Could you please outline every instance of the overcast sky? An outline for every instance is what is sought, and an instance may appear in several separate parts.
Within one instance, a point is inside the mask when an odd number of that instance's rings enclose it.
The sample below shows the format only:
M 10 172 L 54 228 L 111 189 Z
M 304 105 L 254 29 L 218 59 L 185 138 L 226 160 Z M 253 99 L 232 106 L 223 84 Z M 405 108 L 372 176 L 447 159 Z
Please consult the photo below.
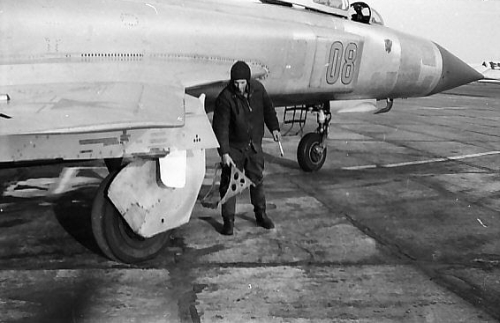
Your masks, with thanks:
M 500 0 L 363 0 L 378 11 L 384 19 L 386 26 L 429 39 L 433 40 L 463 60 L 468 63 L 479 63 L 485 60 L 500 61 Z M 356 1 L 350 0 L 351 4 Z

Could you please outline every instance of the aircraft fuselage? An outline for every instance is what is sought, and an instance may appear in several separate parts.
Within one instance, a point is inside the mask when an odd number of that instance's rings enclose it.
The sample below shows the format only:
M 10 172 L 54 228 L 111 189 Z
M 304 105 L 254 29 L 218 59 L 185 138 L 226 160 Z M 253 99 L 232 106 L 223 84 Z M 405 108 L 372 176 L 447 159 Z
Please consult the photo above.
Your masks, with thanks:
M 244 60 L 265 71 L 263 81 L 278 105 L 312 101 L 373 98 L 377 99 L 422 96 L 433 93 L 443 77 L 443 51 L 434 43 L 377 25 L 366 25 L 315 11 L 250 2 L 172 1 L 147 3 L 135 1 L 21 1 L 1 1 L 2 23 L 2 44 L 0 56 L 2 78 L 0 86 L 25 84 L 27 76 L 35 83 L 64 83 L 73 78 L 88 82 L 149 78 L 156 78 L 160 81 L 170 71 L 162 69 L 162 61 L 181 60 L 199 63 L 221 60 Z M 149 74 L 140 69 L 141 62 L 153 61 L 158 68 Z

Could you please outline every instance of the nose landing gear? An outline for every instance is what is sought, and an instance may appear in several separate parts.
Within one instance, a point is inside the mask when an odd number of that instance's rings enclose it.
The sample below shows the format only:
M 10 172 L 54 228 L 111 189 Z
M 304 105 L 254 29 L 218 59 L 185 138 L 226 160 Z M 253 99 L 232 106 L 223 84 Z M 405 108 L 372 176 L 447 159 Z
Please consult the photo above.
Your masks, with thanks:
M 307 172 L 311 172 L 318 171 L 323 165 L 326 159 L 327 153 L 327 148 L 326 141 L 328 134 L 329 125 L 331 118 L 330 105 L 328 101 L 324 103 L 316 106 L 309 107 L 309 110 L 317 113 L 317 117 L 318 127 L 315 132 L 309 133 L 301 138 L 297 151 L 297 158 L 300 168 Z

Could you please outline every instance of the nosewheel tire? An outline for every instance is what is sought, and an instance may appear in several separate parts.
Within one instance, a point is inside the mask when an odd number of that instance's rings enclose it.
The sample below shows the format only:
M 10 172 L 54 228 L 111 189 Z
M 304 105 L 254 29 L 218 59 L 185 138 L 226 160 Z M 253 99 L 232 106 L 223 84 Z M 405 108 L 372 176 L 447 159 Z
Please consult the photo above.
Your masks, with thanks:
M 326 159 L 327 153 L 327 146 L 323 147 L 321 144 L 322 138 L 321 134 L 315 133 L 307 133 L 301 140 L 298 146 L 297 155 L 297 159 L 300 166 L 303 171 L 309 172 L 318 171 L 323 165 Z
M 167 243 L 169 239 L 169 232 L 163 232 L 152 237 L 148 238 L 144 238 L 133 232 L 129 225 L 114 206 L 107 196 L 107 190 L 112 180 L 116 174 L 116 172 L 107 176 L 100 185 L 94 200 L 91 217 L 93 234 L 97 243 L 104 255 L 113 260 L 126 263 L 135 263 L 150 259 L 156 256 L 163 248 Z

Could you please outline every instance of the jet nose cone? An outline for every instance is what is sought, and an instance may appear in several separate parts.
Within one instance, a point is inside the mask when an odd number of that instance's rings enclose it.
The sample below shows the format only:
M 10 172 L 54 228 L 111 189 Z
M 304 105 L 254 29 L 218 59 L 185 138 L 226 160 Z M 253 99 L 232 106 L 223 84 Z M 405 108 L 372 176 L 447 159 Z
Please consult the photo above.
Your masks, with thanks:
M 443 65 L 441 77 L 438 83 L 429 95 L 437 93 L 463 85 L 484 78 L 484 76 L 439 45 L 435 44 L 438 48 L 441 54 Z

